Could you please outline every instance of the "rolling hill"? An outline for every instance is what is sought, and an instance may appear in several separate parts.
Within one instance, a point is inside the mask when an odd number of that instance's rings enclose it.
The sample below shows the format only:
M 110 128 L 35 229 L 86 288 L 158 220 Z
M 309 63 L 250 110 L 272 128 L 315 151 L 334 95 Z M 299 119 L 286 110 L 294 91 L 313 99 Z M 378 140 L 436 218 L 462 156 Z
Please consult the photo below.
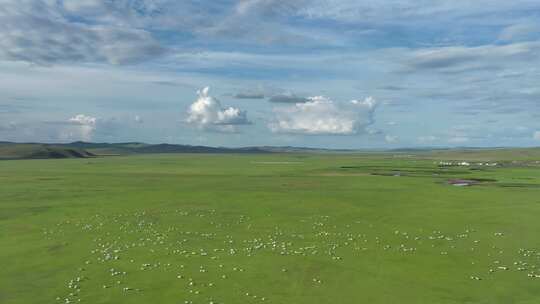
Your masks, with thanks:
M 85 158 L 94 157 L 94 154 L 83 149 L 73 147 L 41 144 L 27 144 L 5 143 L 0 143 L 0 159 L 48 159 L 55 158 L 53 159 L 70 158 Z

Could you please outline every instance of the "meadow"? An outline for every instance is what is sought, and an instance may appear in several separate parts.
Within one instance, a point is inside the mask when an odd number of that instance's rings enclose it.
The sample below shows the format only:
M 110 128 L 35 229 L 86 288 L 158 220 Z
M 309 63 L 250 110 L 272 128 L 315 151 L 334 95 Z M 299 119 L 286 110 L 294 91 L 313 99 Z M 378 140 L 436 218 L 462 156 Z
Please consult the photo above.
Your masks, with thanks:
M 157 154 L 78 159 L 0 161 L 0 303 L 228 303 L 487 303 L 540 303 L 540 152 L 477 151 L 476 152 L 316 154 L 292 153 L 262 154 Z M 467 180 L 471 186 L 453 186 L 451 180 Z M 440 165 L 467 160 L 468 166 Z

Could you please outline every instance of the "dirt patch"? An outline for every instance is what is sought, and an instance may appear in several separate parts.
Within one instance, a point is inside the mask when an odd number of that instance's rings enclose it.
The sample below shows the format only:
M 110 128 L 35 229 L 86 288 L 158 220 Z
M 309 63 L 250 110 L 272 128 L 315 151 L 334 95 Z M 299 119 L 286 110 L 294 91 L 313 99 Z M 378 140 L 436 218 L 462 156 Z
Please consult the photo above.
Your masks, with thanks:
M 460 187 L 465 186 L 471 186 L 478 185 L 486 183 L 492 183 L 498 181 L 494 179 L 484 178 L 469 178 L 467 179 L 450 179 L 446 182 L 451 185 Z
M 478 184 L 478 182 L 470 179 L 451 179 L 446 182 L 450 185 L 459 187 L 472 186 Z

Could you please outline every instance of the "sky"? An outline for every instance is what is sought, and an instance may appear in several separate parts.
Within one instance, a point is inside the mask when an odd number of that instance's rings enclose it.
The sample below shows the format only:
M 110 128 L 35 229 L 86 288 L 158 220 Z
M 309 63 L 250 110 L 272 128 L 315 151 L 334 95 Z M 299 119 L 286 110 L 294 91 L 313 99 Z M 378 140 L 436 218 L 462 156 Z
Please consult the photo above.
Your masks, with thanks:
M 361 149 L 411 147 L 464 147 L 540 146 L 540 0 L 236 0 L 0 0 L 0 141 L 33 142 L 140 142 L 239 147 L 263 145 Z

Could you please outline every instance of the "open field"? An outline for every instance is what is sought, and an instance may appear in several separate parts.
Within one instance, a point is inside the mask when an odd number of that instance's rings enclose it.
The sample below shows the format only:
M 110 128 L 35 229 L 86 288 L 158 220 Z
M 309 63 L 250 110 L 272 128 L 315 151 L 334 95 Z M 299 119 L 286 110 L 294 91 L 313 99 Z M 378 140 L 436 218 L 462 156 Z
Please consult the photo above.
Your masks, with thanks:
M 156 154 L 83 159 L 0 161 L 0 258 L 3 264 L 0 279 L 0 303 L 278 303 L 540 303 L 540 169 L 538 148 L 516 152 L 504 151 L 356 154 Z M 470 166 L 438 166 L 441 160 L 471 161 Z M 449 183 L 458 180 L 470 181 L 473 186 L 457 187 Z M 476 162 L 490 162 L 490 166 Z

